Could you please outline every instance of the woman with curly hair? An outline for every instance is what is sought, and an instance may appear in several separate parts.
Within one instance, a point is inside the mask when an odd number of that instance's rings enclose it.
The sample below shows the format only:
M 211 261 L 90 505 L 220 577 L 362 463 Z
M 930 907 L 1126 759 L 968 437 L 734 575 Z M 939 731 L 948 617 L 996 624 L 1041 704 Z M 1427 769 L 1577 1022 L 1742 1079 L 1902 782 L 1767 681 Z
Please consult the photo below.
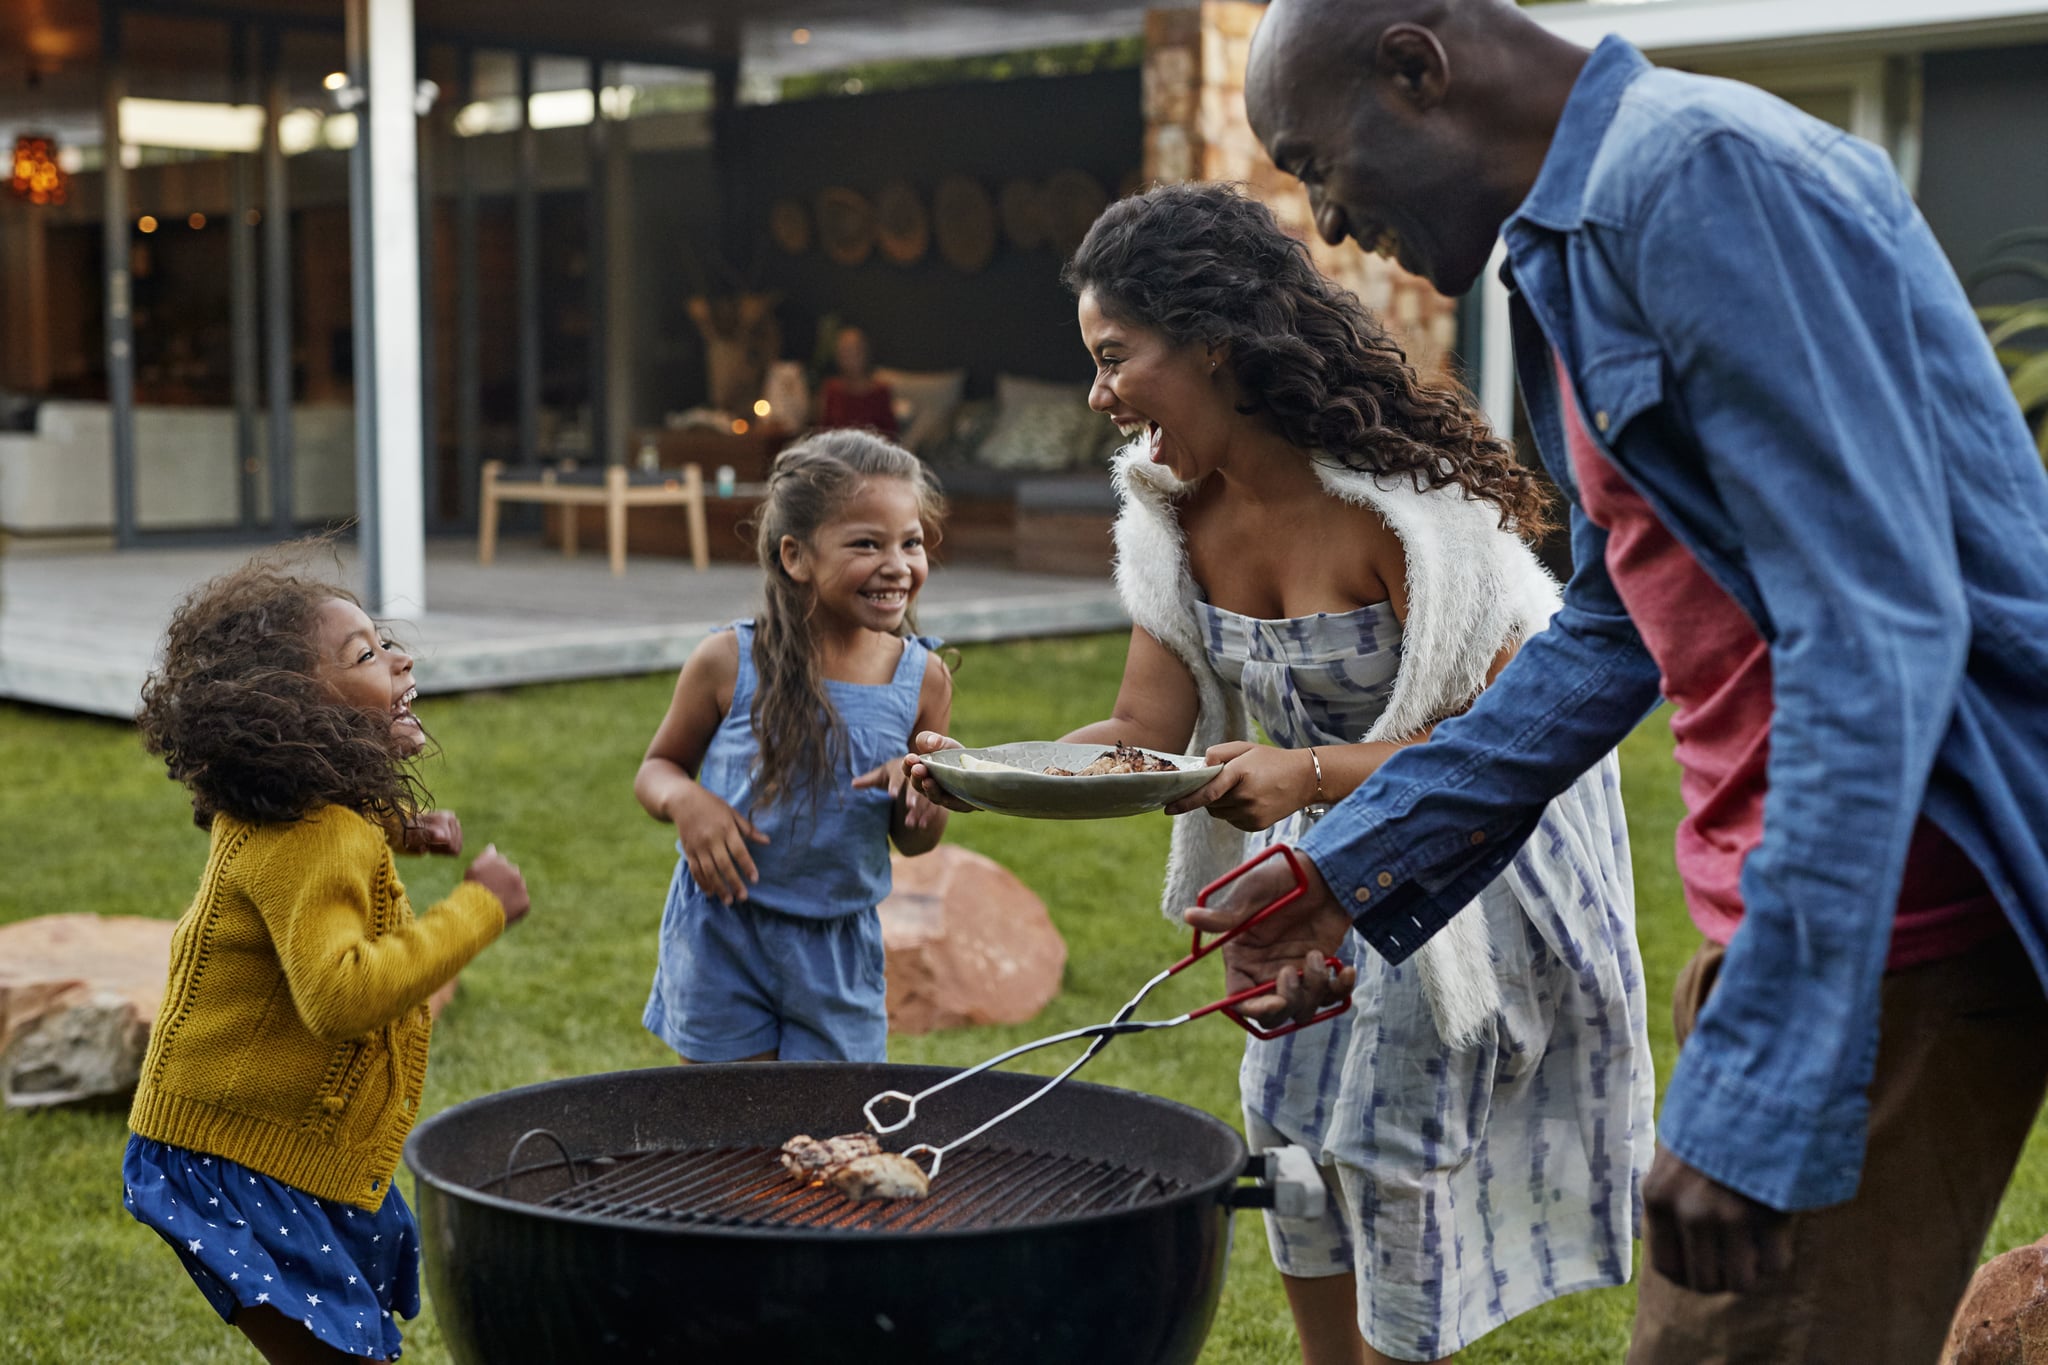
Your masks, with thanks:
M 1097 371 L 1090 402 L 1135 438 L 1118 459 L 1117 585 L 1135 624 L 1114 715 L 1067 738 L 1205 753 L 1222 770 L 1204 790 L 1177 804 L 1163 906 L 1177 921 L 1205 884 L 1273 843 L 1292 843 L 1402 745 L 1426 742 L 1435 723 L 1467 706 L 1558 606 L 1558 590 L 1523 541 L 1546 530 L 1545 493 L 1460 392 L 1422 381 L 1358 300 L 1323 277 L 1265 207 L 1227 186 L 1165 186 L 1108 208 L 1065 271 Z M 1268 1218 L 1268 1231 L 1308 1363 L 1441 1359 L 1513 1316 L 1563 1293 L 1628 1279 L 1640 1178 L 1652 1154 L 1652 1076 L 1625 827 L 1612 755 L 1557 800 L 1510 867 L 1406 965 L 1389 965 L 1353 933 L 1341 964 L 1307 961 L 1353 987 L 1350 1014 L 1271 1042 L 1250 1041 L 1240 1078 L 1251 1145 L 1300 1144 L 1322 1165 L 1333 1198 L 1321 1219 Z M 914 759 L 911 774 L 943 800 Z
M 428 742 L 413 706 L 412 662 L 343 590 L 296 575 L 281 558 L 260 558 L 197 589 L 173 615 L 161 664 L 145 684 L 139 723 L 145 744 L 188 789 L 211 846 L 197 895 L 173 932 L 169 979 L 134 1099 L 123 1169 L 126 1208 L 166 1240 L 216 1311 L 272 1362 L 397 1358 L 402 1343 L 394 1315 L 418 1315 L 419 1231 L 392 1178 L 420 1099 L 432 1022 L 426 1000 L 529 907 L 520 871 L 489 846 L 446 900 L 416 918 L 393 866 L 393 849 L 459 855 L 463 832 L 452 812 L 431 811 L 411 763 Z

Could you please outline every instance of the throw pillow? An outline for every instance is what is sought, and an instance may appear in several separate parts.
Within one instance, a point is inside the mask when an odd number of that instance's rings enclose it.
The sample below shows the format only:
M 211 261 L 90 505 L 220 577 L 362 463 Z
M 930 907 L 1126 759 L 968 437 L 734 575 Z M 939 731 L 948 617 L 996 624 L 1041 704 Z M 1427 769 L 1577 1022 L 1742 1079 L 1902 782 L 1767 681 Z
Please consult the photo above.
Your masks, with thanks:
M 900 441 L 906 448 L 926 455 L 948 434 L 952 417 L 962 399 L 966 376 L 965 369 L 923 372 L 876 368 L 875 379 L 888 386 L 897 404 L 902 430 Z M 907 417 L 902 413 L 905 405 L 909 407 Z
M 1060 400 L 1029 402 L 1003 406 L 993 430 L 979 448 L 977 463 L 993 468 L 1024 470 L 1061 470 L 1091 460 L 1100 439 L 1097 425 L 1103 420 L 1083 403 L 1068 397 Z
M 933 442 L 928 452 L 920 452 L 927 463 L 941 467 L 961 467 L 973 464 L 976 451 L 994 426 L 999 411 L 993 399 L 969 399 L 961 403 L 947 424 L 947 429 Z
M 1026 404 L 1051 401 L 1074 401 L 1085 406 L 1089 390 L 1088 384 L 1037 379 L 1007 374 L 998 374 L 996 382 L 996 398 L 999 406 L 1005 409 Z

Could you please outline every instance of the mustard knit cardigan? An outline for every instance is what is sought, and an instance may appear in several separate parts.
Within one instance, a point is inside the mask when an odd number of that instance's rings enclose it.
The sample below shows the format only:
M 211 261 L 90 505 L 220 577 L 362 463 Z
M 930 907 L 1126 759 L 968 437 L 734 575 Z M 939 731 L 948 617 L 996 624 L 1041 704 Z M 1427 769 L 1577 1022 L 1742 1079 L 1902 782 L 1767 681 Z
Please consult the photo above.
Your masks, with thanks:
M 141 1136 L 223 1157 L 315 1195 L 375 1211 L 385 1197 L 422 1094 L 431 1025 L 426 999 L 503 930 L 505 913 L 497 897 L 468 880 L 421 918 L 414 917 L 383 830 L 356 812 L 328 806 L 295 823 L 253 825 L 223 814 L 213 819 L 209 857 L 198 894 L 173 931 L 168 985 L 146 1054 L 129 1124 Z

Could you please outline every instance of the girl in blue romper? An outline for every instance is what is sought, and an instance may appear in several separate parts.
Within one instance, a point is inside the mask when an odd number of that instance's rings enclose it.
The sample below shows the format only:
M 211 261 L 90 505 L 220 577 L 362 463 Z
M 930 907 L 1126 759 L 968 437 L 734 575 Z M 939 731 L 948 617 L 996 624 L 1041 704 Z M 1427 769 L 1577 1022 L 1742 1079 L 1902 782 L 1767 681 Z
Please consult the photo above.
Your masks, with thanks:
M 946 815 L 906 782 L 898 759 L 919 730 L 943 731 L 950 717 L 951 677 L 913 625 L 912 605 L 927 576 L 926 541 L 937 529 L 943 505 L 921 460 L 864 431 L 832 431 L 793 445 L 776 459 L 758 516 L 756 544 L 767 587 L 760 615 L 709 637 L 689 658 L 635 780 L 635 795 L 653 817 L 676 825 L 679 858 L 662 919 L 658 963 L 643 1024 L 688 1062 L 886 1059 L 887 1018 L 879 903 L 891 889 L 889 843 L 908 856 L 926 852 L 940 842 Z

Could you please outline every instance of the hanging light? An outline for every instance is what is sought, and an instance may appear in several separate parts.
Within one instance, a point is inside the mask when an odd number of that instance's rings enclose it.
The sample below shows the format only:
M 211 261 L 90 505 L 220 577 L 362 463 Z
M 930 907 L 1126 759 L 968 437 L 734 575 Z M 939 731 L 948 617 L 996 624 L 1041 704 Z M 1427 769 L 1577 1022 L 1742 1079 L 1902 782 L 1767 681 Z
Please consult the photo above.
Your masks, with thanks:
M 16 137 L 11 166 L 10 189 L 14 195 L 35 205 L 45 206 L 65 203 L 69 179 L 58 164 L 54 139 L 47 136 L 24 134 Z

